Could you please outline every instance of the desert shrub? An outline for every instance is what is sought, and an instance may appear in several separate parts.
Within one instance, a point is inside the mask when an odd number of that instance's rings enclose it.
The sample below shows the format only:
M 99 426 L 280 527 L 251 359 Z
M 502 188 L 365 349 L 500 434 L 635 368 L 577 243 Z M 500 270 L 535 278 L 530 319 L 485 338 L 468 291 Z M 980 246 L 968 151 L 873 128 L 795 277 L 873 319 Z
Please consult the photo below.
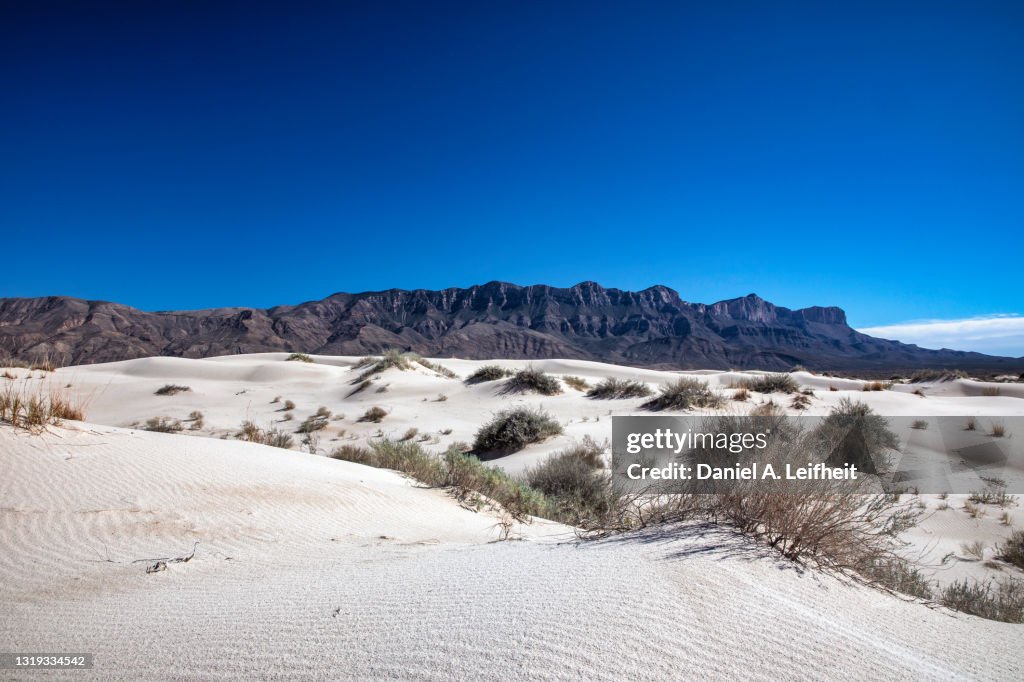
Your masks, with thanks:
M 374 466 L 376 461 L 372 450 L 364 447 L 348 444 L 340 446 L 327 455 L 331 458 L 343 460 Z
M 143 430 L 155 432 L 168 433 L 182 432 L 183 428 L 181 421 L 165 417 L 154 417 L 147 420 L 143 426 Z
M 175 395 L 179 393 L 192 391 L 190 387 L 181 385 L 167 384 L 157 390 L 154 394 L 164 396 L 171 395 Z
M 393 368 L 404 371 L 412 368 L 412 363 L 423 360 L 418 355 L 411 353 L 404 353 L 396 349 L 388 349 L 380 358 L 373 361 L 352 383 L 357 384 L 366 380 L 372 376 Z M 366 365 L 358 364 L 354 368 L 360 368 Z
M 999 558 L 1024 570 L 1024 530 L 1016 530 L 1011 533 L 1011 536 L 998 546 L 997 550 Z
M 811 402 L 810 398 L 801 393 L 794 395 L 789 406 L 796 410 L 805 410 L 810 406 Z
M 411 427 L 406 431 L 400 440 L 405 441 L 411 440 L 417 436 L 419 432 L 417 428 Z
M 1005 425 L 1001 422 L 993 422 L 990 426 L 990 430 L 989 435 L 993 437 L 1000 438 L 1005 436 Z
M 749 392 L 746 388 L 741 388 L 734 391 L 732 398 L 735 401 L 747 401 L 749 398 Z
M 438 394 L 437 398 L 434 400 L 437 402 L 445 402 L 448 400 L 448 396 L 446 394 L 440 393 L 442 394 Z
M 372 383 L 372 380 L 366 379 L 355 385 L 355 388 L 348 393 L 346 397 L 351 397 L 363 391 L 369 387 Z
M 973 417 L 969 417 L 966 422 L 963 430 L 972 431 L 976 430 L 977 426 L 976 419 Z
M 811 446 L 819 452 L 832 453 L 838 462 L 855 464 L 859 470 L 869 474 L 877 473 L 888 465 L 888 453 L 899 446 L 899 439 L 889 427 L 888 421 L 865 403 L 847 398 L 842 398 L 826 417 L 820 422 L 812 435 Z
M 290 449 L 294 442 L 291 436 L 275 428 L 263 429 L 251 421 L 246 420 L 242 423 L 241 428 L 237 435 L 240 440 L 267 445 L 284 449 Z
M 711 390 L 707 383 L 698 379 L 686 377 L 681 377 L 676 380 L 662 386 L 658 396 L 643 404 L 643 408 L 656 411 L 665 410 L 684 410 L 692 408 L 720 408 L 724 402 L 722 396 Z
M 315 413 L 314 416 L 325 419 L 329 419 L 332 415 L 332 411 L 325 406 L 320 406 Z
M 973 503 L 978 504 L 987 504 L 1005 507 L 1014 503 L 1015 499 L 1013 495 L 1006 493 L 1005 485 L 990 485 L 985 491 L 972 491 L 969 495 L 968 500 Z
M 652 391 L 647 384 L 638 380 L 622 380 L 610 377 L 603 380 L 587 392 L 587 397 L 594 399 L 617 399 L 647 397 L 651 395 Z
M 988 397 L 995 397 L 1001 395 L 1001 391 L 1000 387 L 986 387 L 982 389 L 981 395 Z
M 465 384 L 472 384 L 497 380 L 502 379 L 512 374 L 511 370 L 495 365 L 486 365 L 481 367 L 471 374 L 465 380 Z
M 1006 579 L 997 582 L 971 583 L 965 579 L 953 582 L 941 591 L 940 602 L 947 607 L 955 610 L 993 620 L 1011 623 L 1024 623 L 1024 581 L 1013 579 Z
M 936 382 L 943 382 L 958 379 L 966 378 L 967 374 L 961 370 L 947 370 L 921 369 L 912 373 L 908 380 L 909 383 Z
M 295 409 L 296 405 L 292 400 L 285 400 L 281 411 L 290 411 Z
M 607 516 L 617 501 L 608 477 L 600 471 L 602 448 L 590 440 L 553 455 L 543 462 L 527 470 L 524 475 L 525 481 L 531 488 L 543 494 L 555 507 L 548 512 L 557 520 L 579 526 L 587 526 Z
M 581 377 L 570 375 L 562 377 L 563 382 L 570 387 L 578 391 L 584 392 L 590 388 L 590 384 L 586 380 Z
M 865 383 L 862 388 L 862 391 L 868 392 L 875 391 L 883 391 L 889 389 L 892 385 L 881 381 L 871 381 Z
M 499 456 L 516 452 L 528 445 L 562 433 L 562 428 L 558 422 L 541 410 L 524 407 L 520 407 L 501 411 L 477 431 L 473 446 L 474 453 Z
M 306 418 L 299 426 L 296 430 L 296 433 L 309 434 L 325 429 L 328 426 L 330 410 L 326 411 L 328 416 L 322 415 L 319 412 Z
M 203 428 L 204 424 L 204 418 L 203 414 L 199 411 L 192 411 L 187 420 L 191 422 L 190 426 L 190 430 L 199 430 Z
M 561 393 L 561 388 L 558 379 L 532 367 L 528 367 L 515 373 L 505 385 L 504 391 L 510 393 L 526 392 L 530 391 L 549 396 Z
M 928 422 L 924 420 L 914 420 L 911 424 L 911 428 L 917 430 L 926 430 L 928 427 Z
M 742 381 L 739 386 L 758 393 L 794 393 L 798 391 L 799 387 L 793 378 L 787 374 L 764 374 L 753 378 L 749 378 Z
M 312 357 L 305 353 L 291 353 L 286 359 L 286 361 L 296 361 L 308 363 L 312 363 L 313 361 Z
M 460 377 L 456 373 L 448 368 L 420 357 L 414 354 L 413 360 L 425 368 L 433 371 L 443 377 L 451 379 L 457 379 Z
M 864 569 L 863 576 L 869 580 L 888 589 L 922 599 L 932 599 L 934 595 L 933 587 L 930 581 L 926 579 L 922 572 L 904 559 L 894 556 L 877 562 Z
M 382 408 L 378 406 L 373 406 L 366 411 L 359 419 L 360 422 L 365 422 L 380 423 L 388 413 Z

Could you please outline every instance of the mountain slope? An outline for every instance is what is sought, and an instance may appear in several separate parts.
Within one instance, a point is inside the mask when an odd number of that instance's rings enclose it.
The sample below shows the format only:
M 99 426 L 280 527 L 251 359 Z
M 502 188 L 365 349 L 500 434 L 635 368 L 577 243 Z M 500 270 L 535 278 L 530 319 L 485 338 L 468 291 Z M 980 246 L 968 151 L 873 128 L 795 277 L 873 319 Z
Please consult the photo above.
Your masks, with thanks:
M 815 307 L 793 310 L 773 305 L 753 294 L 708 305 L 683 301 L 675 291 L 660 285 L 636 292 L 608 289 L 590 281 L 566 288 L 491 283 L 460 289 L 338 293 L 318 301 L 267 309 L 225 308 L 193 311 L 147 312 L 114 303 L 62 297 L 0 299 L 0 352 L 23 359 L 49 357 L 78 364 L 160 355 L 192 357 L 271 351 L 301 351 L 321 354 L 360 355 L 396 347 L 435 357 L 494 358 L 575 358 L 663 368 L 742 368 L 787 369 L 798 363 L 814 369 L 882 371 L 923 367 L 955 367 L 1005 371 L 1024 370 L 1024 359 L 1000 358 L 962 351 L 932 350 L 863 335 L 848 326 L 844 311 L 835 307 Z

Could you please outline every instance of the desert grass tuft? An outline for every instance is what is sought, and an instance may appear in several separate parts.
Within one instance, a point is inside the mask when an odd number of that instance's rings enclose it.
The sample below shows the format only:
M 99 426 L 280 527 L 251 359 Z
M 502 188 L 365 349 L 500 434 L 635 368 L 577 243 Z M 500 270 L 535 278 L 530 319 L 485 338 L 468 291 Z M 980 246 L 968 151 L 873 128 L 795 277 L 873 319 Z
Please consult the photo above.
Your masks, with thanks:
M 646 397 L 650 396 L 653 392 L 647 384 L 638 380 L 625 380 L 610 377 L 603 380 L 587 392 L 587 397 L 593 399 L 620 399 Z

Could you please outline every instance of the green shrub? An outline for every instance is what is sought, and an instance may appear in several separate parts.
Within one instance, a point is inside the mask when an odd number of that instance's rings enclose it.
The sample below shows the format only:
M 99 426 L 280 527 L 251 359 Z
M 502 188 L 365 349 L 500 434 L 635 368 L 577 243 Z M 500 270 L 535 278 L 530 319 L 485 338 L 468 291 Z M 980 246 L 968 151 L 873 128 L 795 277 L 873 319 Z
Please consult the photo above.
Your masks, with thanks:
M 659 396 L 643 404 L 643 408 L 656 411 L 667 410 L 684 410 L 696 407 L 701 408 L 717 408 L 723 406 L 723 398 L 717 393 L 711 390 L 706 382 L 697 379 L 685 377 L 680 378 L 661 387 Z
M 516 452 L 528 445 L 562 433 L 562 427 L 545 412 L 525 407 L 519 407 L 500 412 L 477 431 L 473 446 L 473 452 L 495 457 Z
M 303 353 L 291 353 L 286 359 L 286 361 L 298 361 L 308 363 L 312 363 L 313 361 L 312 357 L 307 354 Z
M 622 380 L 610 377 L 603 380 L 588 391 L 587 397 L 594 399 L 619 399 L 645 397 L 651 396 L 652 392 L 647 384 L 638 380 Z

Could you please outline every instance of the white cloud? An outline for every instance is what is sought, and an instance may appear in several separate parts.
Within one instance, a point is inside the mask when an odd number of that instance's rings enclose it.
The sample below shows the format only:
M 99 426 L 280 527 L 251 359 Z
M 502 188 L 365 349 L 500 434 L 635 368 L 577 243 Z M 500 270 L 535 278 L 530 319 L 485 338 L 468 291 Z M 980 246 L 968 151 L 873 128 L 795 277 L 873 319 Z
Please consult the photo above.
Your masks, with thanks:
M 1024 356 L 1024 316 L 1016 314 L 998 314 L 953 320 L 923 320 L 890 325 L 862 328 L 857 331 L 873 336 L 916 344 L 925 348 L 946 348 L 1017 357 Z

